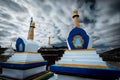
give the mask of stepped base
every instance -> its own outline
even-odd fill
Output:
[[[9,63],[5,62],[0,64],[2,65],[1,66],[3,71],[1,75],[0,76],[10,76],[8,77],[23,79],[27,77],[41,72],[46,71],[46,68],[47,62],[39,62],[35,63],[23,64]]]
[[[44,71],[39,73],[38,73],[27,77],[22,79],[18,78],[14,78],[9,76],[5,76],[5,75],[0,76],[0,79],[11,80],[46,80],[53,76],[54,74],[52,72]]]
[[[67,64],[62,63],[64,64],[61,63],[57,65],[61,66],[65,66],[76,67],[80,67],[93,68],[108,68],[108,66],[103,65],[91,64],[71,64],[65,63]]]
[[[68,64],[66,65],[73,64],[73,66],[76,65],[80,65],[78,64],[83,65],[94,65],[107,66],[105,62],[103,61],[102,60],[96,52],[96,51],[92,49],[93,50],[88,50],[84,49],[86,50],[66,50],[62,58],[60,58],[62,59],[57,62],[56,63],[60,65],[66,64],[64,65]]]
[[[107,62],[102,61],[102,60],[97,53],[96,50],[92,49],[84,49],[82,50],[66,50],[61,59],[62,60],[57,61],[56,64],[57,65],[53,65],[50,67],[50,71],[57,73],[64,74],[69,74],[81,76],[82,75],[95,77],[104,78],[111,78],[115,79],[120,77],[120,70],[116,69],[109,68],[107,64],[105,63]]]
[[[31,53],[25,52],[23,53],[16,53],[7,60],[7,62],[1,62],[0,64],[2,68],[2,70],[3,70],[1,75],[0,76],[2,78],[6,78],[14,80],[19,79],[17,80],[22,80],[26,79],[25,80],[30,77],[30,78],[34,76],[35,75],[42,74],[42,76],[44,71],[45,73],[46,69],[46,65],[49,63],[45,61],[44,60],[41,55],[42,54],[36,53]]]
[[[53,74],[55,75],[48,80],[97,80],[95,79],[100,80],[96,78],[91,78],[93,77],[90,78],[89,76],[89,78],[85,76],[85,77],[74,76],[72,75],[60,74]],[[108,80],[107,78],[106,80]],[[110,78],[109,80],[111,80]]]
[[[24,70],[36,67],[43,66],[48,64],[49,63],[45,61],[43,62],[29,63],[25,64],[21,63],[15,63],[1,62],[0,64],[2,68],[16,69],[23,70]]]
[[[107,68],[109,69],[95,68],[91,68],[77,67],[63,66],[56,65],[52,65],[50,68],[50,72],[51,71],[55,73],[64,74],[71,75],[69,74],[74,75],[82,76],[80,75],[84,76],[88,76],[102,78],[109,78],[112,79],[110,78],[114,79],[118,79],[120,76],[120,70],[113,69]]]
[[[10,57],[7,61],[7,62],[12,63],[27,63],[40,62],[44,61],[44,60],[41,54],[40,53],[26,52],[16,52],[15,54]]]

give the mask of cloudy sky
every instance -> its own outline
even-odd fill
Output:
[[[30,21],[30,18],[33,17],[33,19],[36,23],[35,34],[35,40],[39,42],[41,46],[47,46],[48,42],[48,38],[50,35],[51,39],[51,44],[62,45],[66,45],[66,39],[69,32],[74,26],[73,25],[72,12],[74,9],[78,9],[80,17],[79,20],[81,23],[81,27],[87,31],[91,36],[93,41],[93,47],[97,49],[98,52],[102,52],[118,47],[120,47],[120,21],[120,0],[0,0],[0,45],[3,47],[8,47],[12,42],[13,47],[14,47],[16,39],[19,37],[25,38],[26,40],[28,33]]]

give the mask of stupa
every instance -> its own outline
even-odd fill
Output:
[[[40,53],[37,53],[38,49],[40,48],[37,41],[34,40],[34,33],[35,23],[31,17],[31,20],[28,36],[27,40],[23,38],[18,38],[16,41],[16,53],[10,57],[7,61],[8,62],[1,62],[0,64],[2,68],[2,74],[0,75],[0,79],[11,80],[43,80],[47,79],[52,76],[53,76],[53,73],[48,71],[46,71],[46,65],[48,64],[47,61],[45,61]]]
[[[62,60],[57,61],[56,64],[51,66],[50,69],[51,71],[56,73],[59,74],[75,75],[79,76],[83,75],[81,76],[86,76],[102,78],[117,79],[120,77],[120,70],[113,68],[109,67],[106,63],[106,62],[103,61],[101,57],[99,57],[99,53],[98,55],[96,51],[93,47],[92,49],[92,42],[91,38],[85,30],[80,27],[78,11],[76,10],[73,11],[74,26],[75,26],[71,31],[68,36],[67,41],[68,50],[65,50],[65,51],[62,58],[60,59]]]

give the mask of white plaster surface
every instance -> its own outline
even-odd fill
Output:
[[[44,60],[41,54],[40,53],[36,54],[33,53],[33,54],[25,52],[26,53],[16,53],[7,60],[7,62],[13,62],[11,63],[18,62],[29,62],[40,61],[44,61]]]
[[[43,66],[34,68],[31,69],[23,70],[11,69],[3,68],[3,74],[2,75],[10,76],[10,77],[22,79],[24,78],[32,75],[43,71],[46,71],[46,66]]]
[[[95,65],[99,65],[106,66],[106,63],[103,61],[101,57],[99,57],[99,56],[95,50],[76,50],[78,51],[74,50],[70,50],[72,51],[65,51],[65,52],[62,58],[60,58],[62,59],[56,62],[58,64],[86,64]]]
[[[89,79],[91,78],[80,77],[67,75],[55,74],[54,75],[54,76],[47,80],[100,80],[98,79],[91,79],[93,78]]]
[[[27,40],[23,38],[21,38],[23,41],[25,45],[25,52],[37,52],[40,47],[38,42],[34,40]]]

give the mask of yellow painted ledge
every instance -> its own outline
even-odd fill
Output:
[[[27,64],[39,62],[44,62],[44,60],[36,60],[36,61],[24,62],[18,62],[12,61],[8,61],[8,63],[21,64]]]
[[[46,77],[47,77],[52,74],[54,73],[51,72],[49,72],[45,74],[38,77],[32,80],[42,80]],[[46,80],[46,79],[45,78],[45,80]]]
[[[65,64],[61,63],[60,65],[60,63],[57,65],[62,66],[73,66],[80,67],[93,68],[108,68],[108,66],[102,65],[97,65],[85,64]]]
[[[17,52],[14,54],[40,54],[42,53],[32,52]]]
[[[93,51],[97,49],[91,48],[87,48],[89,49],[85,49],[75,50],[65,50],[65,52],[75,52],[86,51]]]

